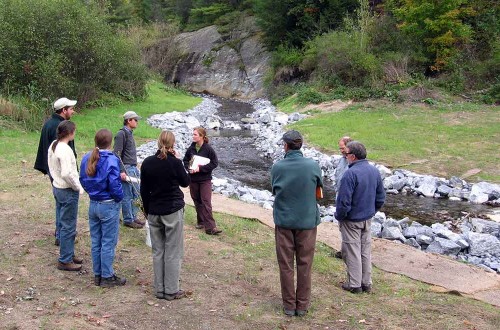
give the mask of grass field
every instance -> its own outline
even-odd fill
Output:
[[[469,179],[473,181],[481,181],[500,182],[500,151],[500,107],[468,103],[438,104],[433,105],[415,104],[408,105],[380,102],[367,102],[352,105],[341,111],[320,113],[312,110],[312,116],[290,126],[304,133],[308,143],[330,153],[338,152],[337,140],[345,134],[364,143],[368,151],[368,158],[393,168],[404,168],[423,174],[431,174],[448,178],[452,176],[461,176],[469,170],[480,169],[478,174]],[[293,106],[290,99],[279,105],[279,109],[289,112],[301,108]]]

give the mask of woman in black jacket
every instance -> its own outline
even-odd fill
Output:
[[[204,229],[207,234],[212,235],[219,235],[222,231],[217,228],[212,213],[211,197],[212,193],[212,172],[218,165],[218,161],[216,153],[208,143],[208,139],[206,135],[206,130],[201,127],[196,127],[193,131],[193,142],[187,150],[183,160],[185,168],[189,171],[191,181],[190,186],[190,193],[196,208],[197,216],[197,229]],[[210,163],[203,165],[193,166],[194,156],[200,156],[209,159]]]
[[[184,291],[179,289],[179,276],[184,249],[183,234],[184,212],[184,196],[179,186],[187,187],[190,180],[181,160],[177,158],[178,154],[174,151],[175,135],[169,131],[163,131],[160,135],[158,141],[158,150],[156,154],[145,159],[141,168],[141,182],[140,191],[143,202],[144,210],[147,215],[150,231],[153,255],[153,263],[155,282],[156,297],[160,299],[172,300],[181,298],[185,296]]]

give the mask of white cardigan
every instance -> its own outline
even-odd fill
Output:
[[[53,179],[53,186],[60,189],[65,189],[70,188],[81,193],[83,189],[79,181],[79,175],[77,169],[76,160],[73,151],[67,143],[59,142],[56,147],[55,151],[52,151],[52,146],[55,142],[54,140],[48,149],[48,163],[50,174]]]

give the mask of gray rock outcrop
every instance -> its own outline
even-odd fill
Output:
[[[169,82],[179,84],[194,92],[210,93],[221,97],[243,99],[254,99],[264,96],[263,79],[269,68],[270,53],[265,50],[260,41],[257,28],[252,18],[246,18],[231,35],[228,40],[219,33],[216,26],[211,26],[192,32],[182,33],[175,38],[176,47],[181,55],[174,68],[165,78]]]

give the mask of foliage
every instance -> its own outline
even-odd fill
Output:
[[[255,0],[255,4],[254,11],[258,19],[259,24],[265,33],[264,37],[267,45],[271,49],[276,49],[280,44],[293,47],[302,47],[307,41],[316,36],[330,30],[340,28],[343,23],[343,18],[346,13],[353,12],[357,5],[357,0]]]
[[[110,93],[130,99],[145,96],[146,69],[141,63],[139,50],[126,39],[113,32],[97,9],[91,6],[86,6],[77,0],[0,0],[0,85],[0,89],[4,95],[20,93],[36,102],[44,98],[52,100],[63,95],[78,99],[79,104],[98,99],[101,95]]]
[[[393,12],[400,22],[400,27],[402,31],[409,34],[417,40],[421,40],[425,46],[426,53],[430,61],[429,69],[432,71],[440,71],[446,68],[449,63],[451,58],[459,52],[459,46],[466,44],[471,40],[472,31],[471,26],[463,22],[465,19],[474,15],[474,10],[468,5],[468,0],[444,0],[440,1],[426,0],[395,0],[393,3]]]
[[[356,31],[350,32],[338,31],[334,31],[316,38],[307,44],[305,52],[305,58],[303,64],[304,70],[311,71],[314,77],[324,82],[326,86],[333,87],[340,85],[354,87],[369,86],[373,84],[380,75],[380,64],[376,57],[372,54],[363,50],[358,42],[359,33]]]

